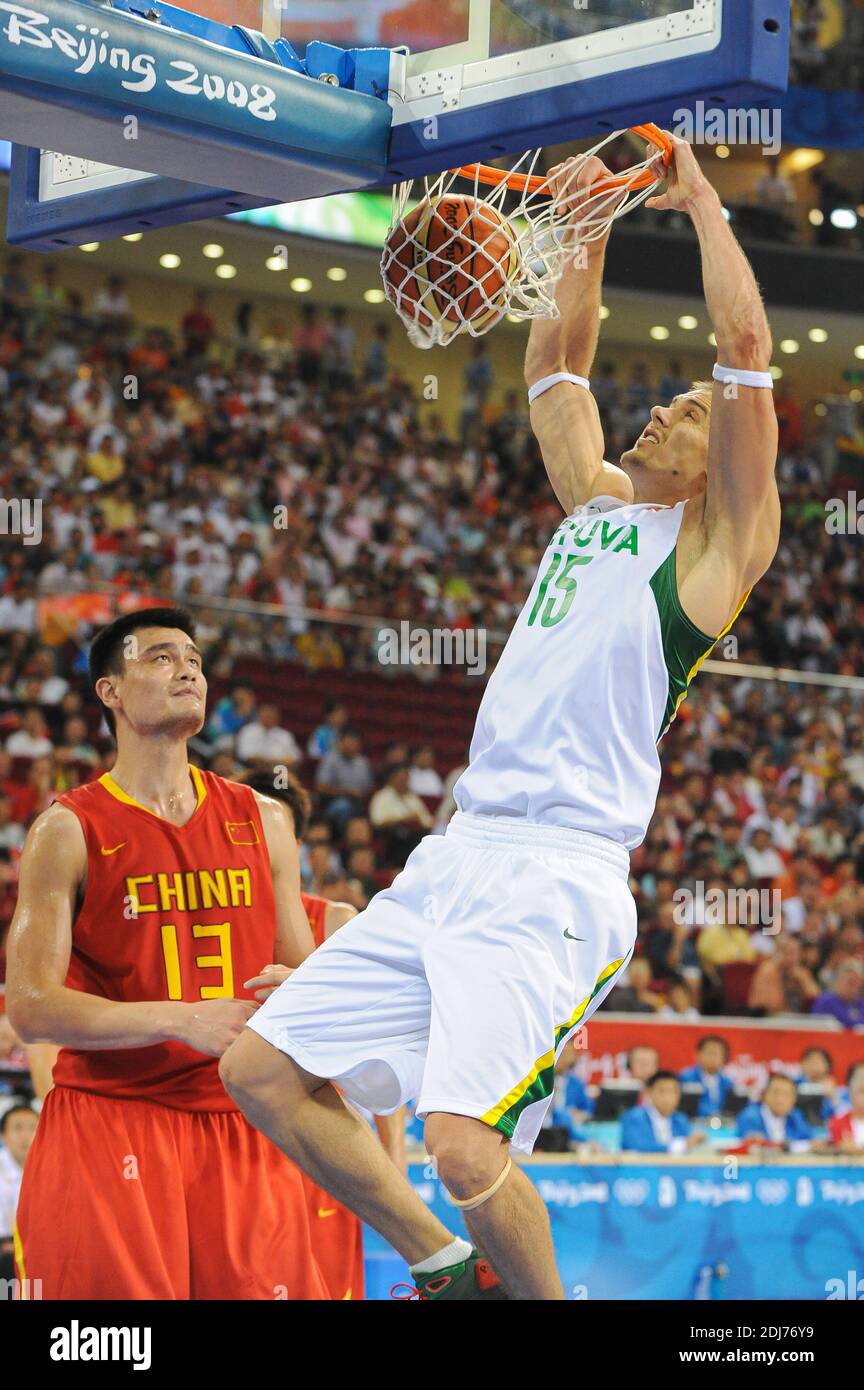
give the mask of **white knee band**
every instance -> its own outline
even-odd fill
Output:
[[[569,382],[583,387],[590,391],[590,381],[583,377],[565,372],[559,372],[544,378],[533,384],[528,391],[528,398],[529,404],[546,391],[561,382]]]
[[[467,1211],[474,1209],[488,1201],[500,1188],[508,1176],[512,1166],[512,1160],[508,1157],[505,1167],[491,1186],[477,1196],[467,1199],[457,1199],[451,1195],[451,1200],[455,1206]]]
[[[716,363],[713,369],[713,378],[724,384],[733,383],[753,388],[773,389],[774,380],[770,372],[761,372],[723,367]]]

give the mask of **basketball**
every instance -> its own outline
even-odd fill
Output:
[[[392,303],[422,328],[430,328],[436,321],[455,325],[470,324],[478,330],[488,325],[504,312],[507,284],[518,268],[519,259],[515,235],[508,221],[496,209],[473,197],[450,194],[422,201],[395,226],[385,246],[382,267],[385,290]]]

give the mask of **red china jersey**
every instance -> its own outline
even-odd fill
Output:
[[[192,1003],[219,998],[247,997],[242,984],[274,958],[275,908],[270,859],[257,803],[252,789],[193,767],[191,773],[198,795],[197,809],[185,826],[176,826],[128,797],[109,774],[57,798],[79,818],[87,844],[88,865],[86,891],[74,922],[67,987],[123,1002],[176,1000]],[[62,1048],[54,1069],[55,1084],[119,1098],[145,1099],[192,1111],[236,1111],[218,1076],[218,1061],[174,1040],[142,1048],[90,1051]]]
[[[325,938],[325,922],[327,909],[330,904],[329,900],[318,896],[301,892],[301,900],[309,922],[316,948],[322,944]]]

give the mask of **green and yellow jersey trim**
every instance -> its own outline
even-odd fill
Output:
[[[668,696],[657,740],[661,741],[674,719],[680,705],[687,695],[690,683],[717,643],[733,626],[749,597],[751,590],[746,591],[728,624],[717,637],[710,637],[695,626],[683,611],[677,589],[676,553],[673,549],[649,581],[656,602],[660,623],[664,659],[668,675]]]
[[[597,993],[624,964],[624,957],[614,961],[601,972],[590,995],[582,1001],[567,1022],[556,1027],[554,1046],[538,1060],[526,1077],[516,1085],[489,1111],[481,1117],[484,1122],[498,1129],[509,1138],[513,1136],[519,1119],[523,1111],[534,1102],[548,1098],[552,1093],[554,1082],[554,1069],[556,1054],[561,1044],[570,1032],[577,1026]]]

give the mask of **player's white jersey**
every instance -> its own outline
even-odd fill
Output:
[[[599,498],[561,522],[549,544],[532,589],[485,691],[471,743],[469,765],[453,789],[458,810],[477,816],[513,817],[600,834],[632,850],[643,840],[654,809],[661,775],[657,743],[670,723],[693,675],[716,641],[696,628],[681,610],[677,589],[674,552],[685,505],[623,504],[612,498]]]

